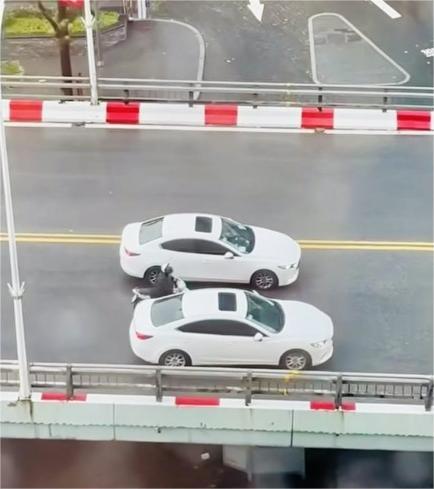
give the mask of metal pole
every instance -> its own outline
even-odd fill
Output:
[[[22,304],[22,298],[24,291],[24,283],[20,284],[17,254],[15,230],[10,179],[3,114],[2,95],[2,89],[0,83],[0,148],[5,209],[8,238],[11,273],[11,282],[8,286],[13,301],[16,336],[20,386],[19,384],[19,399],[30,399],[30,384],[25,341],[23,317]],[[4,8],[4,0],[0,0],[0,40],[2,35],[2,28]]]
[[[100,75],[100,69],[104,65],[103,56],[103,49],[101,45],[101,35],[98,21],[100,9],[99,11],[99,0],[94,0],[93,5],[94,3],[94,8],[96,20],[95,25],[95,32],[96,54],[96,58],[97,74]]]
[[[84,0],[84,21],[86,29],[87,48],[88,60],[88,66],[90,83],[91,93],[91,105],[98,105],[97,80],[95,60],[94,42],[93,33],[93,23],[97,20],[92,18],[92,14],[91,9],[90,0]]]

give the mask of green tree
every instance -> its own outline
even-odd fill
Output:
[[[53,28],[58,43],[59,49],[61,69],[61,73],[63,77],[72,77],[72,69],[70,49],[71,38],[70,35],[70,25],[77,17],[81,15],[81,10],[83,6],[83,0],[57,0],[57,11],[52,10],[45,7],[42,1],[38,1],[38,7],[40,11]],[[72,88],[63,88],[62,90],[66,96],[72,96],[73,92]]]

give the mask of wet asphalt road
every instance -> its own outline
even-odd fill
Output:
[[[425,137],[308,135],[70,129],[8,129],[17,232],[61,232],[118,234],[125,223],[171,212],[198,210],[232,216],[242,221],[285,231],[297,239],[432,241],[432,141]],[[337,250],[307,250],[303,252],[301,276],[294,285],[271,293],[274,297],[297,299],[312,303],[329,313],[335,321],[335,355],[323,368],[329,370],[410,373],[426,373],[432,370],[432,254],[428,252]],[[102,362],[120,363],[139,362],[130,351],[127,334],[131,311],[129,301],[131,288],[135,282],[121,273],[116,245],[19,244],[22,279],[27,283],[24,306],[29,357],[34,361]],[[2,246],[2,358],[15,358],[12,310],[5,283],[8,278],[7,246]]]
[[[152,17],[174,18],[194,25],[203,34],[206,44],[205,79],[238,81],[312,83],[311,59],[309,49],[308,18],[319,13],[335,13],[342,16],[359,30],[396,63],[411,75],[407,83],[414,86],[433,86],[433,58],[427,58],[420,50],[433,47],[433,4],[429,1],[417,0],[389,2],[391,6],[400,12],[402,17],[395,20],[390,18],[371,2],[353,0],[330,1],[326,0],[312,1],[266,0],[262,2],[265,6],[261,24],[257,21],[247,8],[247,1],[179,1],[157,2],[152,11]],[[333,41],[329,40],[330,49],[327,53],[328,78],[319,81],[333,83],[375,83],[379,81],[371,56],[351,47],[352,43],[346,43],[348,63],[340,57],[334,57],[331,53],[341,48],[342,44],[333,45]],[[350,65],[354,76],[348,80],[348,70],[345,65]],[[386,83],[396,82],[391,75]]]

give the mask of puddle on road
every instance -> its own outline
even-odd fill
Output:
[[[381,84],[394,85],[406,83],[410,77],[408,73],[344,17],[338,14],[330,13],[323,13],[309,17],[309,36],[312,70],[312,76],[315,83],[324,84],[359,84],[373,85]]]

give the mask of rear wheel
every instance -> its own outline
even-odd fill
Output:
[[[191,365],[191,360],[188,354],[180,350],[171,350],[161,355],[159,362],[160,365],[168,367],[183,367]]]
[[[144,275],[144,280],[146,285],[149,286],[155,286],[158,275],[161,270],[162,269],[158,266],[154,266],[154,267],[149,268]]]
[[[291,350],[284,353],[281,358],[279,363],[280,367],[289,370],[299,370],[308,369],[311,365],[311,358],[309,354],[303,350]]]
[[[274,288],[278,286],[278,281],[277,277],[273,272],[269,270],[263,269],[258,271],[254,273],[251,279],[251,285],[256,289],[262,290],[266,290]]]

